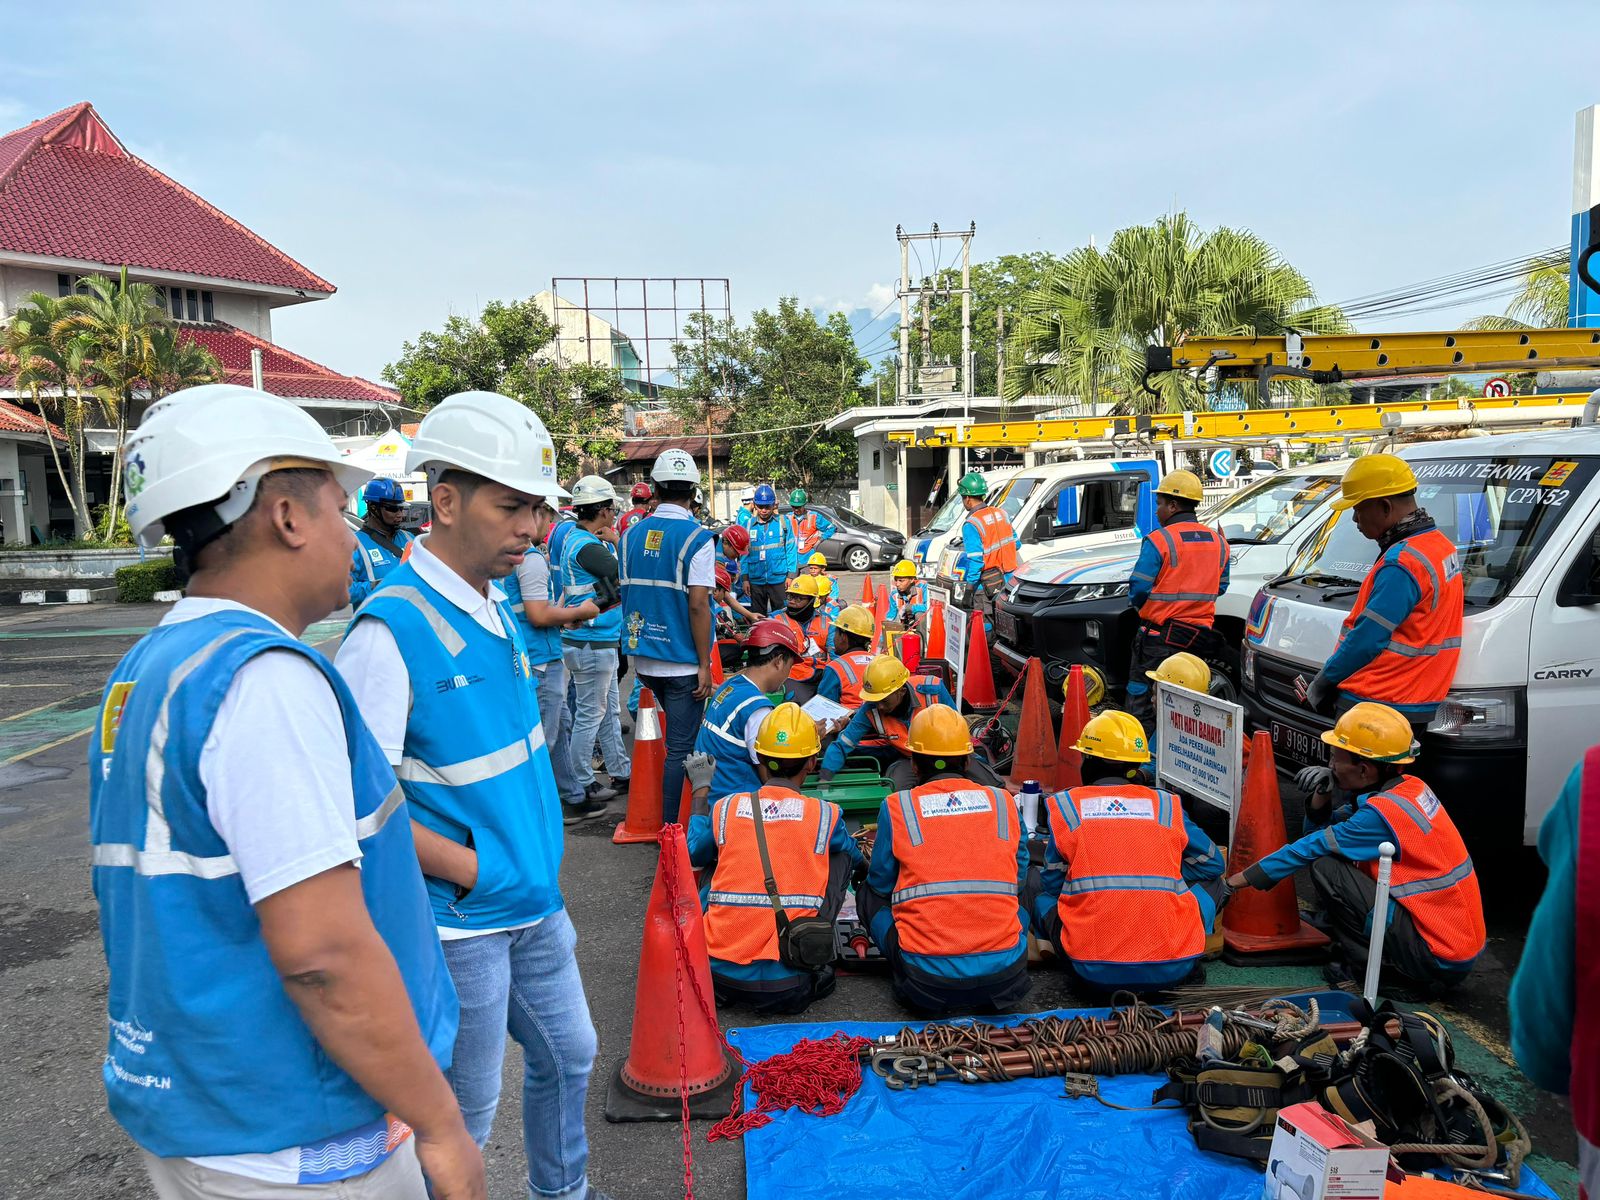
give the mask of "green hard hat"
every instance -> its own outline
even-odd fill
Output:
[[[983,474],[974,471],[968,473],[961,478],[958,485],[959,495],[981,498],[987,494],[988,489]]]
[[[803,506],[807,504],[808,500],[807,494],[803,489],[795,488],[789,495],[788,501],[791,506]]]

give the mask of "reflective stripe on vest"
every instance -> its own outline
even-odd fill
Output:
[[[1153,530],[1148,536],[1162,561],[1149,595],[1138,612],[1142,620],[1157,625],[1175,620],[1206,627],[1213,626],[1216,601],[1221,592],[1222,575],[1229,558],[1229,545],[1218,532],[1194,520],[1179,520]]]
[[[744,675],[736,674],[715,690],[707,705],[695,745],[696,752],[710,754],[715,761],[710,797],[715,800],[737,793],[759,789],[761,783],[748,749],[744,734],[751,717],[774,708],[772,701]]]
[[[1340,683],[1340,690],[1354,696],[1396,705],[1418,705],[1441,702],[1449,691],[1459,661],[1464,612],[1464,589],[1457,548],[1448,537],[1434,528],[1404,539],[1387,549],[1369,571],[1341,631],[1341,640],[1363,615],[1378,573],[1388,565],[1404,569],[1416,583],[1421,597],[1416,607],[1390,633],[1390,644],[1371,661]]]
[[[778,960],[776,921],[767,892],[752,816],[746,815],[752,803],[761,803],[773,876],[782,906],[790,917],[814,916],[823,905],[829,877],[828,846],[839,811],[836,806],[804,795],[786,786],[767,784],[754,793],[743,792],[717,800],[711,818],[719,853],[711,877],[705,917],[706,948],[713,958],[739,964]]]
[[[897,871],[891,902],[900,946],[907,953],[958,956],[1010,950],[1018,946],[1022,928],[1018,902],[1018,851],[1021,832],[1011,795],[1000,789],[983,786],[962,778],[941,777],[890,796],[885,803]]]
[[[817,515],[809,510],[801,516],[791,514],[788,518],[793,535],[797,544],[797,553],[810,553],[820,541]]]
[[[909,738],[909,720],[883,713],[877,702],[873,702],[868,716],[872,727],[881,738],[904,754],[910,755]],[[904,686],[910,689],[911,715],[935,702],[935,698],[921,691],[919,686],[933,682],[930,676],[915,675]]]
[[[1575,869],[1575,956],[1573,980],[1574,1017],[1571,1050],[1571,1105],[1578,1138],[1578,1160],[1580,1184],[1591,1200],[1600,1200],[1600,1095],[1600,746],[1589,749],[1584,757],[1579,791],[1578,842]]]
[[[695,645],[688,607],[690,565],[699,551],[712,545],[711,533],[691,519],[653,514],[634,523],[621,543],[619,558],[622,649],[629,654],[677,664],[698,664],[699,652]]]
[[[849,708],[859,708],[862,702],[861,693],[865,671],[875,657],[867,651],[850,651],[831,660],[826,667],[840,679],[840,703]]]
[[[1399,843],[1391,880],[1391,900],[1404,908],[1432,953],[1443,962],[1459,965],[1471,963],[1484,948],[1486,934],[1479,886],[1469,854],[1451,818],[1425,783],[1416,777],[1404,776],[1393,788],[1367,797],[1365,801],[1383,815]],[[1359,864],[1375,880],[1378,867],[1376,861]]]
[[[1146,787],[1119,785],[1075,788],[1049,797],[1047,810],[1050,832],[1067,874],[1057,906],[1063,950],[1075,961],[1102,963],[1166,963],[1197,957],[1204,951],[1205,933],[1199,905],[1182,876],[1182,862],[1188,839],[1181,808],[1172,793]]]
[[[991,505],[974,511],[968,518],[976,523],[983,549],[983,569],[998,569],[1008,576],[1015,572],[1019,564],[1014,531],[1003,509]]]
[[[816,675],[818,667],[815,658],[807,654],[798,658],[789,673],[788,678],[797,681],[808,681]],[[778,618],[783,621],[795,635],[797,640],[803,647],[812,640],[810,632],[810,621],[806,627],[785,613]]]

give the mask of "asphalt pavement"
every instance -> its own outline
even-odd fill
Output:
[[[85,755],[104,677],[112,665],[165,611],[164,605],[0,609],[0,1013],[0,1058],[7,1072],[6,1103],[0,1110],[0,1197],[51,1200],[149,1196],[135,1150],[107,1114],[98,1068],[104,1051],[106,978],[87,866]],[[616,1064],[628,1052],[642,920],[654,870],[653,846],[612,846],[610,835],[621,808],[609,820],[569,829],[562,884],[580,939],[578,952],[600,1046],[588,1107],[592,1182],[620,1200],[646,1200],[680,1194],[684,1148],[677,1124],[611,1125],[602,1116],[605,1089]],[[1488,889],[1489,946],[1469,984],[1448,1002],[1430,1005],[1454,1027],[1464,1063],[1529,1123],[1537,1150],[1533,1165],[1566,1196],[1575,1195],[1572,1167],[1575,1151],[1566,1104],[1528,1085],[1511,1063],[1504,999],[1541,881],[1535,860],[1520,851],[1509,856]],[[520,1130],[520,1060],[513,1043],[508,1050],[503,1100],[487,1153],[492,1197],[525,1197]],[[842,977],[835,994],[806,1012],[805,1021],[904,1020],[883,978],[871,974]],[[743,1151],[738,1143],[706,1144],[704,1123],[694,1126],[695,1194],[703,1200],[737,1200],[745,1195]],[[1307,988],[1318,977],[1308,969],[1244,970],[1211,964],[1211,982]],[[1078,1006],[1053,972],[1037,971],[1029,1009]],[[313,627],[305,638],[331,653],[343,628],[338,618]],[[726,1027],[759,1023],[760,1018],[723,1013]],[[843,575],[846,595],[860,588],[859,577]]]

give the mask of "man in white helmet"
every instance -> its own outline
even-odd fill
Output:
[[[663,817],[669,823],[679,820],[684,758],[692,753],[704,716],[704,704],[712,689],[710,664],[713,642],[710,596],[715,570],[715,537],[692,517],[689,505],[698,489],[700,474],[694,459],[682,449],[668,449],[658,456],[650,473],[660,502],[655,512],[633,525],[622,542],[622,639],[642,686],[649,687],[665,712],[667,737],[662,785]]]
[[[590,601],[601,610],[596,617],[565,628],[562,633],[565,666],[573,682],[574,709],[570,745],[572,770],[585,794],[585,815],[601,815],[609,802],[629,789],[631,767],[621,742],[619,680],[621,615],[615,525],[616,493],[607,479],[591,474],[574,482],[571,500],[577,520],[564,545],[561,564],[562,604],[573,607]],[[609,787],[596,779],[593,758],[597,743],[611,781]]]
[[[563,843],[562,816],[523,635],[496,581],[514,571],[529,550],[543,498],[562,498],[550,436],[533,412],[508,397],[481,391],[451,395],[425,415],[408,454],[406,471],[427,470],[433,514],[431,530],[358,612],[336,659],[398,774],[412,813],[417,852],[445,957],[460,998],[460,1026],[449,1076],[471,1136],[482,1146],[488,1137],[499,1098],[507,1029],[524,1050],[523,1129],[530,1190],[538,1196],[597,1197],[588,1184],[584,1105],[596,1042],[574,953],[576,937],[557,884]]]
[[[286,400],[234,385],[206,385],[154,403],[126,445],[127,514],[133,533],[147,548],[171,534],[188,593],[112,670],[89,754],[93,881],[110,975],[104,1079],[111,1113],[139,1146],[156,1192],[164,1200],[230,1195],[271,1198],[328,1195],[423,1200],[425,1171],[437,1197],[484,1197],[484,1168],[445,1076],[457,1027],[457,1007],[416,863],[407,805],[348,688],[328,661],[297,640],[309,624],[346,605],[354,540],[340,509],[369,473],[349,467],[313,419]]]

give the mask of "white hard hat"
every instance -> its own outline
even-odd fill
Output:
[[[610,482],[603,477],[596,475],[589,475],[580,478],[574,483],[571,496],[573,506],[613,504],[617,503],[617,496]]]
[[[372,472],[347,464],[327,434],[308,413],[287,399],[234,384],[208,384],[182,390],[153,403],[125,445],[124,470],[128,502],[126,514],[133,535],[146,547],[153,547],[165,533],[164,521],[177,512],[209,503],[225,526],[236,522],[251,507],[259,478],[274,469],[325,465],[348,494],[373,477]]]
[[[466,391],[449,396],[425,415],[406,457],[407,473],[428,467],[431,483],[442,468],[458,468],[529,495],[564,499],[568,494],[556,481],[556,459],[553,442],[542,421],[532,410],[507,396],[483,391]]]
[[[656,459],[650,474],[651,479],[657,482],[680,482],[698,484],[701,478],[699,469],[693,457],[682,449],[669,449],[662,452]]]
[[[755,487],[747,487],[741,494],[741,502],[753,502],[755,493]]]

